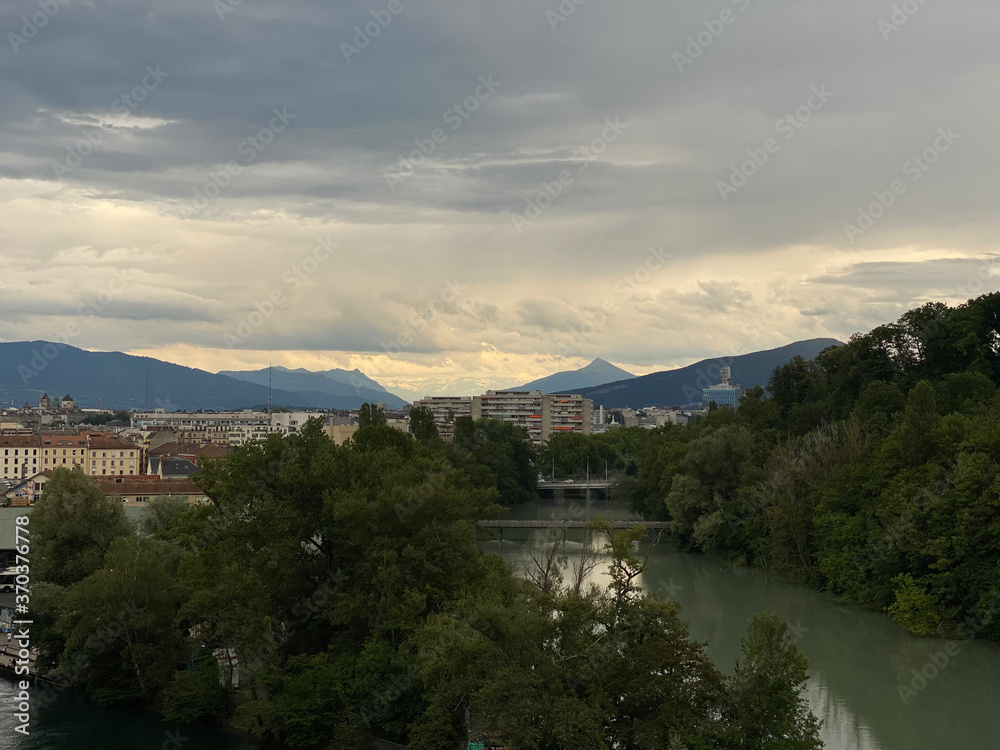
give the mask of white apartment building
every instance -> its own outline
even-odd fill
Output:
[[[17,435],[5,435],[0,437],[0,454],[2,454],[2,478],[18,480],[27,478],[41,471],[40,466],[41,441],[37,436]]]
[[[270,434],[271,416],[264,412],[256,412],[248,409],[238,412],[210,412],[198,413],[154,411],[135,413],[132,418],[132,426],[141,429],[157,426],[167,427],[173,430],[180,442],[213,443],[230,443],[230,433],[245,435],[244,427],[265,427],[265,432],[259,434]]]
[[[439,436],[446,441],[452,440],[454,436],[454,423],[457,418],[464,416],[471,416],[472,404],[472,397],[450,396],[443,396],[439,397],[427,397],[413,403],[413,407],[421,407],[428,408],[433,413]]]
[[[552,435],[567,432],[579,432],[583,434],[592,434],[592,401],[579,395],[553,394],[543,394],[539,391],[508,391],[489,391],[481,396],[472,397],[471,415],[474,419],[489,418],[509,422],[525,428],[533,444],[538,446]]]
[[[158,409],[156,412],[138,413],[132,416],[133,426],[143,430],[151,426],[167,427],[172,430],[180,442],[217,443],[241,446],[254,440],[262,440],[271,434],[286,435],[299,432],[310,418],[317,417],[325,422],[326,414],[318,412],[278,412],[270,414],[248,410],[237,412],[202,413],[166,412]]]

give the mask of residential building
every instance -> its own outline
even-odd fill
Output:
[[[88,444],[87,462],[84,467],[84,472],[93,477],[116,475],[139,475],[143,473],[144,459],[142,449],[137,445],[115,437],[107,437],[96,435],[89,435]]]
[[[40,498],[45,485],[54,472],[50,469],[31,476],[4,494],[8,505],[16,507],[26,507],[34,504]]]
[[[272,417],[265,412],[256,412],[248,409],[240,412],[200,412],[196,413],[155,411],[137,413],[133,415],[132,422],[133,426],[142,429],[158,426],[166,427],[172,430],[179,440],[191,442],[229,444],[231,433],[243,433],[242,428],[246,426],[264,426],[267,431],[259,434],[268,434]]]
[[[144,505],[153,499],[170,496],[186,498],[190,504],[208,502],[209,498],[195,482],[187,479],[166,479],[153,475],[131,477],[94,477],[104,496],[120,498],[124,505]]]
[[[162,457],[156,456],[149,458],[149,474],[158,476],[164,479],[186,479],[199,471],[198,465],[186,458]]]
[[[421,407],[429,409],[433,414],[438,433],[442,440],[451,441],[454,436],[454,422],[458,417],[471,415],[472,397],[448,396],[439,397],[427,397],[413,403],[413,407]]]
[[[585,434],[592,434],[592,401],[579,395],[569,395],[555,394],[543,396],[542,407],[542,441],[546,440],[550,435],[568,432],[579,432]]]
[[[85,468],[88,451],[88,433],[45,433],[40,436],[42,446],[41,451],[40,471],[49,470],[57,467],[71,469],[77,466]]]
[[[342,445],[356,433],[359,428],[357,424],[332,424],[325,427],[325,432],[336,445]]]
[[[540,391],[524,391],[509,390],[505,391],[487,391],[484,395],[472,397],[471,415],[474,420],[482,418],[495,419],[511,423],[524,428],[533,444],[538,445],[543,441],[542,432],[542,405],[543,397]]]
[[[515,424],[524,428],[533,444],[539,445],[552,435],[567,432],[578,432],[584,434],[592,434],[592,401],[579,395],[553,394],[543,394],[539,391],[509,391],[489,391],[481,396],[472,397],[471,413],[472,419],[486,418],[497,419]]]
[[[40,472],[40,462],[41,442],[40,438],[34,435],[1,435],[0,440],[0,454],[2,454],[2,479],[21,480]]]

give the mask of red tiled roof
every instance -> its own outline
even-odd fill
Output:
[[[132,449],[134,450],[140,448],[136,444],[114,437],[107,437],[91,436],[89,440],[89,447],[92,449],[112,449],[116,450],[123,449]]]
[[[41,445],[41,440],[37,436],[31,435],[4,435],[0,437],[0,447],[36,447]]]
[[[190,495],[194,494],[203,495],[204,491],[192,481],[180,479],[163,479],[154,475],[141,475],[122,477],[93,477],[104,495]]]
[[[149,456],[180,457],[185,457],[193,459],[202,456],[210,459],[223,458],[229,455],[230,451],[225,447],[214,444],[207,444],[166,442],[149,450]]]

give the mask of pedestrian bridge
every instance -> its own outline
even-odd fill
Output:
[[[537,485],[538,489],[564,490],[567,489],[598,489],[607,490],[612,482],[605,480],[591,479],[589,480],[576,480],[572,481],[562,480],[538,480]]]
[[[530,520],[496,519],[479,521],[479,525],[485,528],[496,529],[547,529],[551,528],[566,529],[587,529],[589,521],[555,520]],[[609,522],[613,529],[627,529],[642,525],[648,530],[661,530],[669,528],[670,522],[631,520],[614,520]]]
[[[525,520],[503,519],[479,520],[480,527],[488,529],[496,530],[499,541],[503,541],[504,530],[521,529],[550,529],[561,530],[565,542],[568,529],[587,529],[589,521],[583,520]],[[656,531],[660,534],[669,529],[669,522],[626,520],[612,520],[608,522],[612,529],[629,529],[641,526],[648,531]]]

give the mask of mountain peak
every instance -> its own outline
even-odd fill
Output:
[[[584,367],[577,370],[559,372],[549,376],[525,384],[522,388],[530,390],[540,390],[547,393],[553,393],[571,391],[605,384],[605,383],[633,378],[632,374],[599,357]]]

